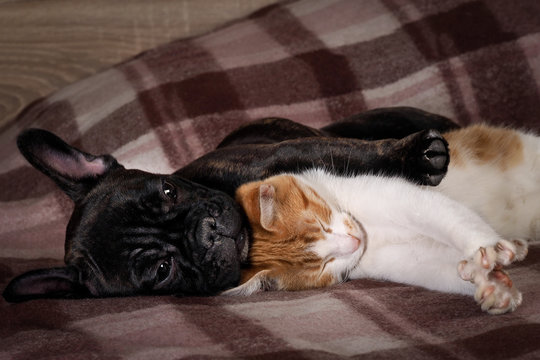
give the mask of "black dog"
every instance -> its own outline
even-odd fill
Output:
[[[241,210],[233,199],[235,190],[240,184],[282,172],[293,172],[316,166],[333,169],[336,173],[359,172],[375,172],[401,176],[420,184],[437,185],[445,174],[448,163],[448,149],[444,140],[435,129],[444,131],[457,126],[445,118],[410,108],[392,108],[372,111],[318,130],[283,119],[266,119],[253,123],[234,132],[221,143],[218,149],[198,159],[171,175],[157,175],[138,170],[127,170],[110,155],[95,156],[73,148],[51,133],[34,129],[23,132],[18,139],[20,151],[32,165],[50,177],[76,204],[67,228],[65,248],[65,267],[30,271],[12,280],[3,294],[6,300],[13,302],[42,297],[96,297],[141,294],[214,294],[236,285],[239,280],[241,264],[246,261],[249,247],[249,233]]]

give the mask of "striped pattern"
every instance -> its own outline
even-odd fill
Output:
[[[28,166],[16,150],[15,139],[20,130],[32,126],[48,129],[89,152],[114,154],[125,166],[168,173],[212,149],[229,132],[246,121],[265,116],[282,116],[317,127],[367,109],[382,106],[410,105],[445,115],[463,124],[485,121],[495,124],[508,124],[540,131],[540,3],[536,0],[449,0],[433,2],[418,0],[307,0],[286,2],[261,10],[247,18],[201,37],[172,42],[68,87],[28,107],[15,122],[0,130],[0,287],[15,275],[33,268],[61,265],[64,231],[72,205],[47,179]],[[409,286],[365,280],[355,281],[322,291],[268,293],[246,298],[196,298],[150,297],[66,301],[42,300],[13,305],[0,301],[0,358],[32,359],[45,357],[68,358],[254,358],[329,359],[351,356],[386,358],[477,358],[540,357],[540,282],[540,246],[532,246],[528,259],[510,270],[517,287],[524,292],[524,304],[514,313],[493,318],[482,313],[470,298],[433,292]]]

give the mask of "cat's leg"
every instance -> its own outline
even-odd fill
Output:
[[[493,314],[499,314],[514,310],[521,304],[522,296],[515,286],[507,273],[501,269],[516,261],[520,261],[524,259],[527,253],[528,246],[526,241],[518,240],[509,241],[502,239],[486,224],[475,214],[466,209],[461,209],[461,215],[469,217],[467,221],[463,218],[459,224],[453,224],[460,227],[447,233],[447,241],[461,251],[463,258],[457,265],[457,272],[460,278],[474,284],[475,288],[474,298],[484,311]],[[447,209],[453,209],[450,205]]]
[[[501,269],[514,262],[523,260],[527,253],[528,246],[526,241],[518,240],[509,241],[500,238],[479,216],[460,204],[445,204],[449,213],[443,223],[442,231],[447,226],[453,227],[438,239],[445,238],[448,244],[452,245],[462,252],[464,258],[457,265],[458,273],[461,279],[472,282],[476,288],[474,298],[481,306],[482,310],[492,314],[499,314],[515,310],[522,302],[522,294],[517,290],[509,276]]]
[[[515,261],[519,261],[524,259],[527,253],[527,242],[520,240],[509,241],[505,240],[499,240],[495,246],[480,247],[474,255],[468,259],[460,262],[458,266],[458,272],[461,278],[476,285],[475,299],[481,306],[483,310],[493,314],[498,314],[515,310],[520,304],[522,300],[522,295],[513,285],[513,283],[507,273],[502,270],[502,267],[510,264]]]
[[[460,251],[443,244],[435,242],[431,239],[423,237],[405,237],[395,236],[387,237],[376,232],[369,233],[371,240],[358,264],[350,273],[350,279],[369,278],[384,280],[420,286],[431,290],[468,295],[474,295],[476,290],[474,284],[463,280],[456,274],[456,265],[463,257]]]
[[[421,286],[429,289],[453,293],[472,295],[483,311],[493,314],[499,314],[514,310],[521,304],[522,295],[513,284],[508,274],[502,270],[502,266],[524,258],[526,254],[526,242],[519,242],[515,244],[502,240],[492,246],[481,247],[470,259],[459,261],[464,257],[463,252],[452,247],[425,239],[417,238],[413,242],[409,241],[394,243],[395,239],[386,245],[368,247],[358,266],[351,274],[351,279],[367,277],[404,283]]]
[[[396,183],[389,182],[387,186],[383,187],[380,180],[374,179],[373,184],[378,186],[370,187],[370,183],[362,184],[363,192],[360,198],[355,198],[355,204],[369,204],[372,214],[368,221],[387,231],[390,223],[397,227],[393,231],[398,234],[407,231],[413,234],[418,234],[454,249],[462,255],[455,261],[453,273],[455,277],[474,282],[476,289],[476,297],[484,309],[492,313],[497,313],[514,310],[521,300],[521,295],[515,288],[507,275],[499,270],[514,261],[523,259],[527,252],[527,242],[503,240],[480,216],[461,204],[439,193],[425,189],[412,187],[402,181],[395,179]],[[367,213],[361,207],[353,213],[361,214]],[[369,229],[368,223],[365,228]]]

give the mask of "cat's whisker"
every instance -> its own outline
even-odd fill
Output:
[[[345,174],[348,176],[350,176],[349,170],[350,162],[352,154],[352,149],[350,149],[349,152],[349,154],[347,158],[347,162],[345,168]]]

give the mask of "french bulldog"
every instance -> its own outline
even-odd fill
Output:
[[[283,172],[295,172],[311,167],[325,167],[337,173],[368,172],[401,176],[421,185],[437,185],[446,173],[449,158],[447,144],[438,131],[445,131],[458,126],[446,118],[411,108],[389,108],[369,111],[321,129],[314,129],[286,119],[270,118],[250,123],[227,136],[216,149],[169,175],[126,169],[111,155],[92,155],[69,145],[55,135],[44,130],[28,129],[18,136],[19,149],[29,163],[49,177],[73,200],[75,206],[66,230],[64,267],[33,270],[18,276],[10,282],[2,294],[9,303],[38,298],[70,298],[123,296],[143,294],[212,295],[237,285],[242,264],[247,261],[250,233],[241,208],[233,200],[235,191],[241,184]]]

